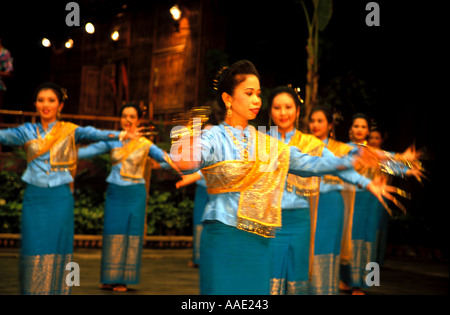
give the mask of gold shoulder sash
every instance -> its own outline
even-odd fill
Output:
[[[49,151],[56,154],[51,154],[51,161],[52,165],[67,164],[76,163],[76,155],[71,154],[69,155],[63,153],[73,148],[75,152],[75,147],[74,131],[78,126],[69,122],[57,122],[45,137],[32,140],[25,144],[25,148],[27,152],[27,160],[29,162]],[[70,141],[69,146],[62,145],[65,141]],[[57,157],[62,154],[66,158]],[[38,136],[39,134],[39,130],[37,130]]]
[[[146,173],[146,166],[150,165],[147,160],[149,159],[148,154],[150,148],[153,144],[151,141],[143,137],[138,138],[130,140],[120,148],[116,148],[111,151],[111,161],[113,165],[118,165],[116,164],[122,163],[120,175],[125,179],[131,180],[136,179],[142,179]]]
[[[343,233],[341,243],[341,249],[340,258],[342,264],[348,264],[352,256],[352,244],[351,240],[352,236],[353,219],[355,196],[355,186],[344,182],[338,177],[330,175],[326,175],[324,178],[324,183],[335,184],[339,184],[343,186],[341,193],[344,204],[344,222]],[[335,156],[342,157],[348,154],[353,148],[352,146],[342,142],[333,139],[329,139],[327,147]]]
[[[338,141],[335,140],[330,138],[328,142],[327,148],[336,156],[338,157],[342,157],[348,154],[354,147],[345,143]]]
[[[353,256],[352,251],[353,250],[352,241],[353,217],[354,213],[355,197],[356,191],[355,186],[347,183],[343,183],[343,188],[341,194],[343,198],[344,206],[344,221],[342,238],[341,243],[340,262],[345,265],[349,264]]]
[[[256,139],[253,143],[259,146],[255,148],[254,161],[223,161],[202,169],[208,187],[207,191],[211,194],[217,194],[231,192],[240,192],[240,196],[237,214],[237,228],[266,237],[275,237],[276,229],[281,227],[281,201],[289,166],[289,158],[290,154],[289,147],[264,133],[256,132]],[[265,148],[261,149],[261,143],[265,143]]]
[[[327,148],[337,157],[342,157],[348,154],[353,148],[353,147],[347,144],[330,138],[328,142]],[[324,175],[323,178],[324,183],[335,185],[341,185],[344,183],[343,182],[339,177],[331,175]]]
[[[325,145],[321,140],[312,135],[304,134],[297,130],[289,143],[290,146],[294,146],[298,148],[302,153],[308,154],[312,156],[321,156]],[[287,184],[287,191],[292,192],[294,186],[296,189],[296,194],[303,196],[308,197],[312,195],[317,195],[319,192],[319,177],[311,177],[305,178],[292,174],[288,174]]]
[[[315,240],[315,235],[317,219],[317,212],[319,195],[320,185],[320,177],[311,177],[305,178],[292,174],[288,174],[287,183],[287,190],[292,192],[294,186],[296,194],[307,197],[310,205],[311,229],[310,249],[309,268],[309,278],[311,281],[313,269],[314,248]],[[302,153],[306,153],[312,156],[321,156],[325,145],[322,141],[313,135],[305,134],[297,130],[292,138],[289,144],[298,148]]]

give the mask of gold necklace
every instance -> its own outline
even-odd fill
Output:
[[[249,152],[248,149],[251,138],[251,132],[250,134],[249,141],[247,141],[245,137],[243,142],[247,142],[247,147],[248,148],[244,148],[240,142],[238,140],[233,134],[227,125],[223,124],[225,129],[232,139],[234,143],[238,148],[240,152],[241,158],[243,155],[244,161],[248,161]],[[245,136],[245,134],[244,133],[244,138]]]
[[[38,139],[42,139],[43,138],[39,130],[39,129],[38,125],[36,128]],[[44,135],[44,139],[47,134],[48,132],[48,128],[46,131],[43,127]]]

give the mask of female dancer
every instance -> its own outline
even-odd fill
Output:
[[[346,223],[346,227],[351,230],[351,250],[349,259],[341,259],[341,278],[340,289],[344,291],[351,291],[353,295],[365,295],[361,288],[368,288],[365,280],[366,276],[366,265],[370,262],[374,261],[376,234],[378,220],[374,219],[378,208],[378,204],[372,195],[355,187],[356,191],[353,210],[353,214],[347,218],[352,221]],[[370,132],[370,120],[366,115],[359,113],[352,117],[352,124],[349,132],[351,141],[349,144],[355,146],[358,144],[367,144],[367,139]],[[365,170],[365,176],[372,177],[375,175],[371,169]],[[344,231],[344,233],[349,233],[349,231]]]
[[[321,178],[316,232],[314,262],[314,272],[310,288],[312,294],[339,294],[339,283],[340,275],[339,271],[344,218],[344,197],[348,199],[354,198],[352,191],[344,190],[344,184],[341,179],[334,176],[327,175]],[[324,142],[329,150],[336,156],[344,156],[354,148],[350,145],[337,141],[329,137],[331,131],[333,126],[333,120],[331,112],[325,107],[317,107],[312,109],[309,118],[309,129],[312,134]]]
[[[253,64],[247,60],[242,60],[225,69],[218,80],[218,101],[226,114],[221,123],[202,133],[200,141],[194,140],[194,145],[190,147],[192,138],[188,135],[182,134],[183,128],[179,129],[179,139],[173,143],[171,150],[172,158],[181,170],[193,172],[201,169],[206,181],[210,198],[203,216],[203,230],[201,240],[200,271],[200,294],[269,294],[272,271],[272,256],[269,249],[270,240],[281,226],[281,200],[288,171],[300,176],[319,176],[345,169],[352,168],[352,158],[339,159],[335,157],[321,158],[301,153],[297,148],[288,146],[248,125],[250,120],[255,119],[261,106],[259,75]],[[188,148],[188,152],[190,159],[184,159],[178,150]],[[377,195],[381,198],[384,189],[377,187]]]
[[[107,152],[111,152],[112,169],[107,179],[108,185],[106,194],[101,269],[101,288],[122,292],[127,291],[127,285],[139,283],[140,273],[140,266],[142,250],[147,196],[146,179],[145,175],[150,173],[148,156],[162,164],[163,168],[170,169],[169,165],[166,161],[166,153],[143,136],[132,140],[120,141],[101,141],[79,149],[79,158],[90,158]],[[120,111],[120,120],[121,126],[125,131],[139,127],[143,112],[136,104],[125,104]]]
[[[25,145],[28,161],[27,167],[22,177],[23,181],[27,184],[23,202],[21,229],[22,234],[20,268],[21,288],[22,294],[70,294],[70,287],[65,284],[65,266],[72,261],[74,226],[74,202],[70,185],[73,181],[77,160],[76,143],[87,141],[96,141],[134,138],[140,134],[137,129],[131,129],[125,132],[113,131],[103,131],[90,127],[80,127],[71,123],[61,121],[57,118],[63,108],[66,97],[62,89],[53,83],[44,83],[37,88],[35,96],[35,106],[41,121],[37,123],[26,123],[18,127],[4,130],[0,130],[0,143],[4,145],[15,146]]]
[[[282,227],[271,244],[275,262],[272,283],[272,294],[308,294],[308,266],[312,269],[313,288],[312,292],[316,294],[336,294],[337,285],[334,281],[333,273],[338,265],[339,260],[333,254],[340,245],[340,238],[335,240],[339,232],[340,215],[331,211],[324,213],[322,204],[324,199],[320,196],[318,212],[317,203],[319,196],[319,177],[303,178],[290,174],[287,179],[282,201]],[[333,156],[324,143],[314,136],[301,133],[296,127],[300,111],[301,99],[294,89],[288,86],[284,86],[274,89],[269,97],[270,115],[272,120],[278,128],[278,139],[285,143],[298,148],[301,152],[316,156],[329,157]],[[363,188],[367,187],[371,181],[352,170],[335,173],[338,178]],[[348,146],[347,154],[355,148]],[[342,225],[340,230],[342,234]]]
[[[375,254],[374,261],[378,263],[380,267],[384,265],[385,259],[388,226],[389,220],[389,215],[387,211],[379,204],[376,213],[375,218],[378,222],[375,245]],[[381,150],[384,140],[384,136],[380,130],[375,129],[371,130],[368,139],[368,145],[373,148]]]

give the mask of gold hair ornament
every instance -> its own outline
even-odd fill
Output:
[[[228,66],[223,66],[217,73],[214,80],[213,79],[213,84],[214,90],[218,91],[218,87],[220,79],[220,78],[224,70],[228,68]]]
[[[68,89],[62,88],[61,87],[62,98],[62,102],[64,102],[68,99],[67,90]]]
[[[298,87],[295,88],[291,85],[293,84],[291,84],[286,85],[290,88],[292,88],[296,94],[299,100],[303,105],[304,101],[301,97],[300,94],[301,89]]]

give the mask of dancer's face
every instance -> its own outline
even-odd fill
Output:
[[[356,118],[353,123],[350,129],[350,133],[351,135],[352,141],[357,142],[362,142],[366,140],[369,134],[369,129],[368,124],[366,120],[362,118]]]
[[[278,126],[280,132],[285,133],[293,130],[297,119],[300,113],[300,109],[296,107],[295,103],[291,95],[287,93],[280,93],[274,97],[271,106],[271,117],[276,126]]]
[[[51,123],[57,120],[58,111],[61,111],[65,103],[60,103],[56,93],[51,89],[42,89],[38,94],[35,102],[35,106],[38,113],[42,121],[40,122]]]
[[[325,140],[328,136],[332,128],[332,124],[329,123],[323,111],[315,111],[311,116],[309,122],[309,129],[312,134],[318,138],[322,140]]]
[[[383,139],[380,132],[378,131],[371,131],[368,140],[368,145],[372,147],[380,149],[382,145],[383,141]]]
[[[135,128],[139,126],[140,122],[140,117],[139,119],[137,111],[135,108],[131,107],[127,107],[123,109],[122,114],[120,118],[120,121],[122,129],[128,131],[131,127]]]
[[[229,122],[233,125],[240,125],[244,128],[248,121],[256,118],[261,106],[261,91],[259,79],[254,75],[247,75],[245,80],[236,87],[232,96],[224,92],[222,96],[225,104],[231,104],[232,113],[232,117],[225,119],[227,123]]]

